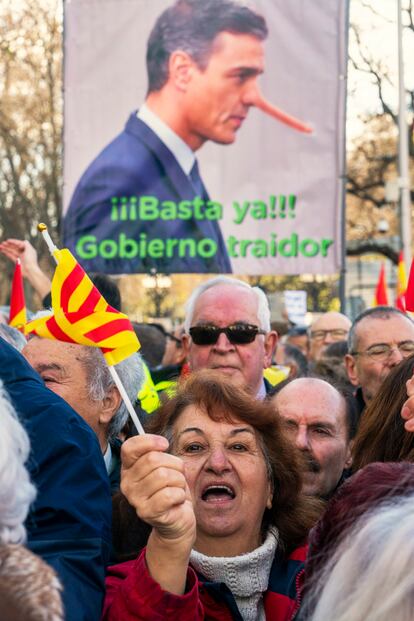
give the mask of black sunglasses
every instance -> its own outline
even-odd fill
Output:
[[[238,345],[252,343],[258,334],[266,334],[266,331],[262,330],[257,326],[249,324],[238,324],[236,323],[223,328],[211,325],[209,326],[195,326],[190,328],[189,332],[193,341],[197,345],[212,345],[216,343],[221,333],[225,333],[230,343]]]

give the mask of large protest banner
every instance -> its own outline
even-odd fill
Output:
[[[267,274],[334,273],[340,268],[344,157],[346,48],[348,8],[346,1],[318,0],[259,0],[249,4],[266,18],[269,34],[265,42],[265,71],[259,79],[260,89],[269,101],[312,127],[312,134],[300,132],[251,106],[232,144],[205,143],[196,153],[204,188],[183,173],[169,149],[146,127],[135,116],[145,99],[148,85],[145,62],[147,39],[159,15],[173,3],[167,0],[65,0],[64,127],[64,241],[86,270],[116,274],[148,272],[232,272],[236,274]],[[115,146],[98,155],[128,124]],[[126,150],[136,148],[134,163]],[[214,104],[205,98],[206,111]],[[139,183],[134,177],[142,169]],[[75,193],[78,182],[89,167]],[[154,166],[159,176],[154,179]]]

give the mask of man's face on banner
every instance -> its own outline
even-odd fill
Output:
[[[262,42],[254,36],[222,32],[215,39],[207,66],[203,71],[194,64],[191,80],[188,85],[186,111],[188,136],[193,149],[198,148],[208,140],[223,144],[230,144],[235,141],[237,131],[241,126],[247,115],[250,107],[255,103],[258,88],[257,78],[264,70],[264,51]]]

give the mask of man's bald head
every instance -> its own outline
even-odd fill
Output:
[[[303,481],[303,489],[306,494],[326,498],[333,492],[341,478],[343,470],[351,466],[350,441],[352,433],[350,422],[348,418],[347,404],[343,395],[329,383],[321,379],[313,378],[299,378],[289,383],[277,393],[272,399],[288,433],[305,458],[305,465]]]

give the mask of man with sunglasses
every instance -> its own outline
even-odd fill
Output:
[[[232,278],[221,276],[204,283],[195,289],[188,302],[184,328],[183,345],[191,371],[205,368],[214,369],[232,378],[235,385],[243,386],[260,398],[264,398],[270,386],[263,378],[263,370],[270,366],[277,341],[277,333],[270,330],[270,311],[267,299],[263,291],[257,287],[252,287],[245,282]]]
[[[357,389],[355,394],[359,411],[362,412],[365,406],[377,393],[383,381],[393,367],[400,363],[403,359],[414,353],[414,323],[410,317],[395,308],[386,306],[378,306],[367,310],[360,314],[353,322],[348,339],[348,353],[345,358],[346,366],[349,379]]]

